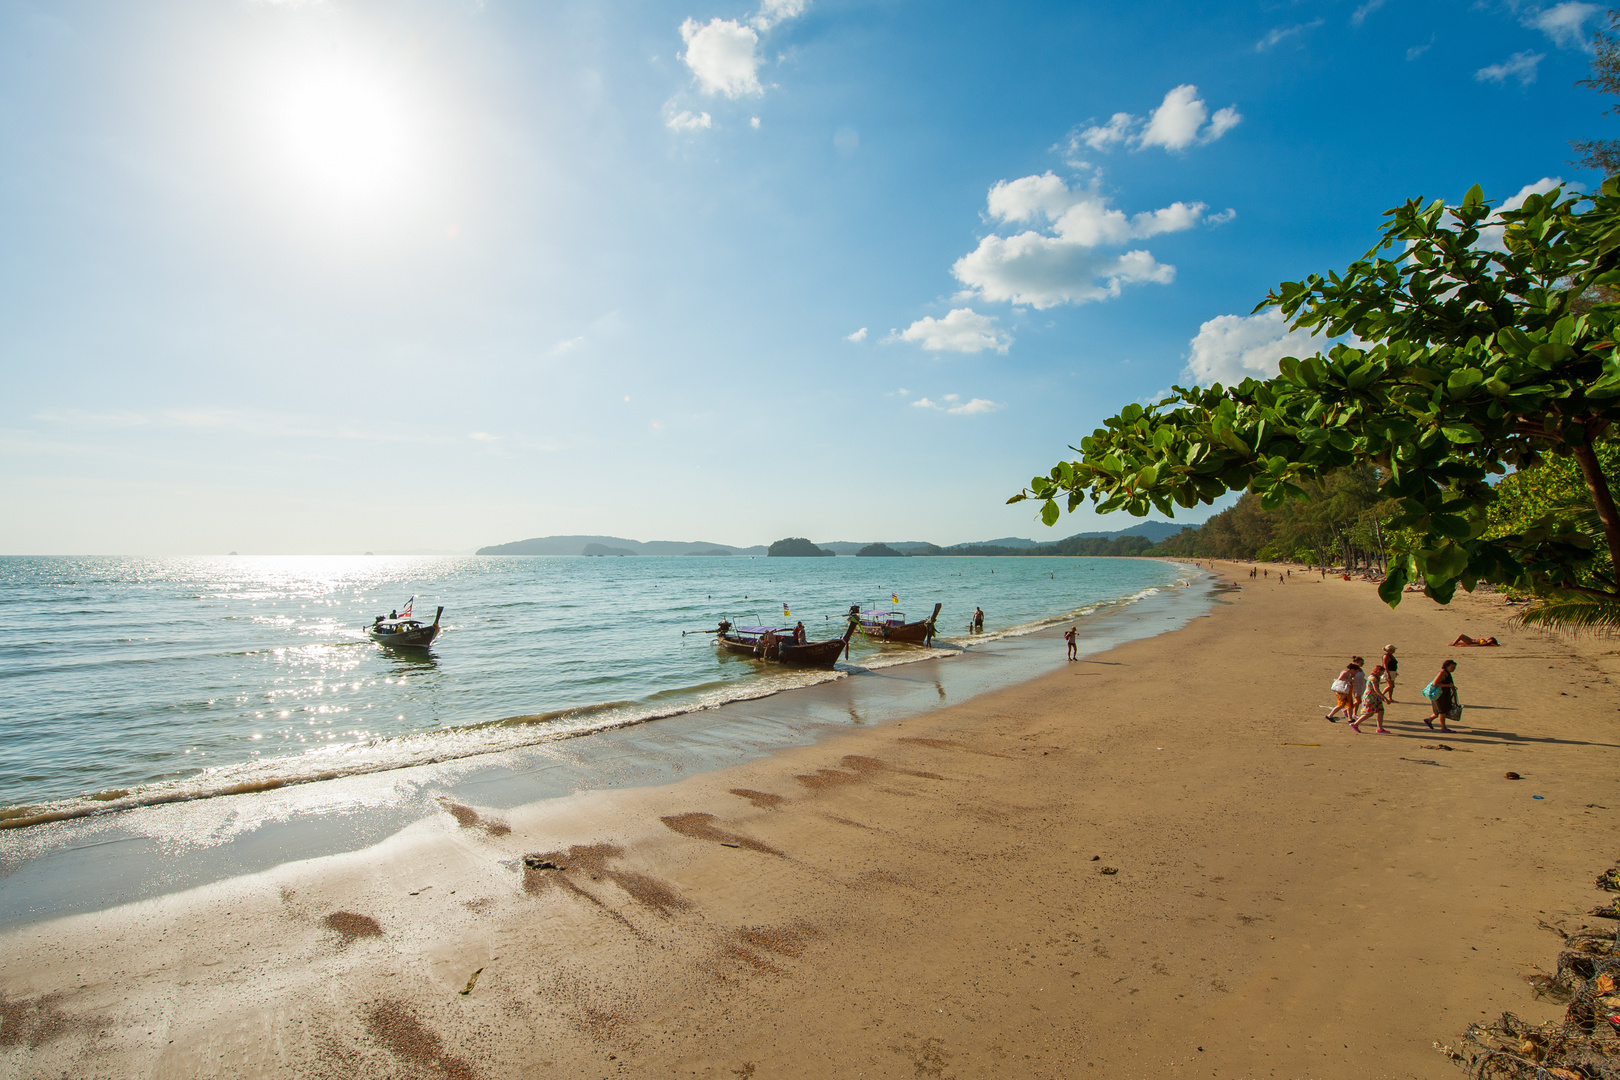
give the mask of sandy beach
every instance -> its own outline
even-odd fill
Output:
[[[377,845],[98,912],[32,924],[0,935],[0,1075],[23,1077],[982,1077],[1448,1077],[1462,1074],[1433,1047],[1505,1009],[1538,1021],[1561,1011],[1534,998],[1526,976],[1552,965],[1560,939],[1537,923],[1576,925],[1602,897],[1591,882],[1617,858],[1620,651],[1612,640],[1572,640],[1515,629],[1499,595],[1463,596],[1446,608],[1414,595],[1392,613],[1369,585],[1297,573],[1285,584],[1216,563],[1235,590],[1185,628],[1125,645],[1007,690],[658,787],[589,792],[500,811],[456,804]],[[1385,642],[1398,644],[1403,669],[1385,736],[1325,721],[1330,683],[1351,652],[1374,661]],[[1420,689],[1445,657],[1454,658],[1466,717],[1451,736],[1428,731]],[[1449,649],[1457,633],[1499,636],[1501,649]]]

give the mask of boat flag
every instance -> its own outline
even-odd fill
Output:
[[[897,592],[891,594],[891,602],[897,604],[899,603]]]
[[[411,617],[412,611],[412,606],[414,603],[415,595],[413,595],[404,607],[400,616],[402,618],[407,618]]]
[[[783,618],[785,619],[790,617],[789,606],[784,602],[783,609]]]

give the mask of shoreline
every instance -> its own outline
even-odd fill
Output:
[[[704,707],[682,709],[610,727],[540,738],[525,746],[204,796],[161,796],[131,807],[92,806],[0,832],[0,931],[66,913],[98,910],[273,867],[284,862],[335,854],[375,844],[420,819],[439,814],[445,798],[502,810],[598,788],[611,789],[659,784],[825,738],[853,725],[884,723],[1028,680],[1062,663],[1058,624],[1050,620],[1027,633],[999,633],[962,649],[906,659],[897,651],[878,666],[857,666],[833,678]],[[1088,654],[1203,614],[1208,606],[1206,571],[1192,571],[1185,560],[1165,560],[1188,571],[1188,585],[1097,605],[1103,611],[1079,620],[1081,650]],[[77,853],[93,845],[98,850],[93,864]]]
[[[1431,1047],[1506,1009],[1536,1021],[1562,1010],[1533,998],[1523,975],[1555,958],[1559,940],[1536,922],[1574,924],[1598,897],[1591,876],[1613,862],[1613,784],[1620,772],[1611,642],[1565,642],[1509,627],[1486,597],[1385,609],[1367,583],[1299,580],[1281,587],[1219,563],[1222,581],[1238,584],[1205,617],[1004,688],[881,725],[866,725],[666,784],[597,790],[506,810],[469,800],[361,850],[299,862],[113,909],[0,933],[8,1028],[0,1059],[16,1075],[220,1076],[581,1075],[1154,1076],[1453,1077],[1455,1067]],[[1324,722],[1328,684],[1349,651],[1368,652],[1398,641],[1404,664],[1387,738]],[[1445,656],[1457,657],[1466,719],[1447,740],[1422,729],[1417,689]],[[1501,650],[1447,650],[1457,631],[1501,636]]]
[[[780,665],[754,665],[725,655],[720,660],[753,668],[753,679],[733,682],[718,676],[691,685],[666,687],[636,699],[594,701],[546,710],[489,716],[300,753],[257,756],[176,775],[0,806],[0,832],[165,804],[259,792],[523,750],[552,742],[762,699],[859,674],[956,654],[1007,639],[1032,636],[1063,622],[1123,612],[1148,595],[1190,584],[1193,578],[1184,577],[1175,583],[1148,585],[1131,594],[1084,601],[1062,614],[1032,616],[1026,621],[961,638],[943,634],[934,645],[920,649],[861,648],[859,661],[845,657],[837,669],[794,668]],[[1192,572],[1185,560],[1155,559],[1185,575]]]

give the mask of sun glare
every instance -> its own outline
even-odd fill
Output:
[[[260,88],[266,166],[303,198],[350,212],[377,212],[406,197],[421,175],[419,139],[406,91],[388,73],[357,58],[334,53],[270,66]]]

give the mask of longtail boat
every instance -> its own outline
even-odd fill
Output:
[[[363,628],[367,637],[378,644],[395,648],[426,648],[434,641],[440,631],[440,623],[444,607],[439,605],[433,622],[428,625],[409,617],[399,617],[393,618],[378,616],[373,623]]]
[[[903,613],[895,610],[877,609],[858,610],[858,605],[851,607],[851,617],[858,616],[861,631],[869,640],[924,644],[934,638],[935,624],[942,607],[942,603],[936,603],[932,613],[927,619],[907,623]]]
[[[786,665],[808,667],[832,667],[844,652],[856,627],[852,621],[843,637],[795,644],[792,629],[770,625],[738,626],[722,619],[715,633],[715,645],[729,653],[778,662]]]

